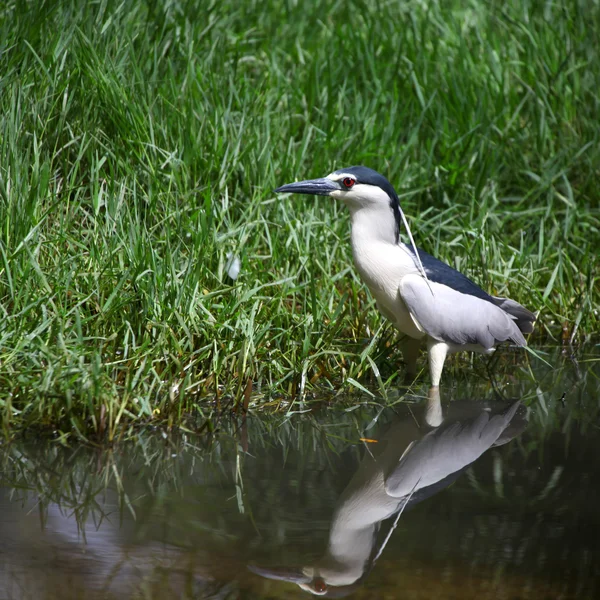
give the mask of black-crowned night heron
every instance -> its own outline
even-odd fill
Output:
[[[432,386],[438,386],[447,353],[466,350],[490,354],[498,343],[510,341],[519,346],[527,345],[523,334],[532,332],[535,315],[513,300],[491,296],[460,272],[416,247],[394,188],[384,176],[365,166],[355,166],[335,171],[326,177],[283,185],[274,191],[280,193],[296,193],[329,196],[343,201],[349,208],[351,215],[351,241],[354,260],[359,273],[375,298],[379,311],[407,336],[402,347],[409,377],[414,377],[419,349],[425,341],[427,345]],[[405,245],[400,239],[400,230],[403,222],[411,243]]]
[[[464,470],[490,448],[505,444],[523,431],[527,424],[526,413],[518,410],[520,402],[489,405],[481,401],[454,401],[443,413],[439,387],[431,387],[423,419],[409,410],[404,417],[395,422],[376,444],[369,444],[359,467],[337,502],[331,522],[326,553],[313,563],[298,567],[271,567],[249,566],[250,570],[264,577],[292,582],[313,595],[328,597],[345,597],[361,584],[380,555],[404,510],[436,494],[454,482]],[[380,530],[382,521],[391,519],[387,535],[383,536]]]

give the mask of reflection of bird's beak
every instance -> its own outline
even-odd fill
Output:
[[[274,580],[286,581],[298,584],[305,584],[310,582],[311,578],[305,575],[300,568],[288,567],[278,567],[266,568],[253,565],[248,565],[249,570],[263,577]]]
[[[277,193],[289,193],[304,194],[328,196],[334,191],[341,189],[337,183],[327,178],[316,179],[303,181],[288,184],[281,186],[274,190]]]

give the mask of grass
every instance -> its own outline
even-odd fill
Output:
[[[321,175],[348,164],[366,164],[386,174],[396,187],[420,245],[475,278],[487,291],[512,297],[541,314],[532,344],[584,341],[598,331],[600,226],[599,170],[600,6],[585,2],[349,2],[345,3],[142,1],[7,1],[0,7],[0,410],[4,432],[35,425],[51,426],[66,436],[115,435],[123,423],[203,421],[213,413],[216,398],[242,399],[253,382],[253,404],[312,390],[336,390],[345,382],[366,385],[379,377],[382,390],[392,386],[398,373],[394,334],[381,320],[352,266],[345,209],[324,199],[277,198],[270,190],[284,182]],[[227,254],[241,256],[242,272],[235,283],[226,278]]]

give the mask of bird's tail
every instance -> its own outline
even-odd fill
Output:
[[[493,297],[493,302],[500,308],[513,317],[518,327],[522,333],[532,333],[534,329],[534,323],[536,320],[536,316],[517,302],[507,298]]]
[[[493,445],[493,447],[497,447],[509,442],[524,431],[528,424],[527,410],[521,405],[520,401],[516,401],[504,411],[504,416],[506,420],[506,425],[503,431]]]

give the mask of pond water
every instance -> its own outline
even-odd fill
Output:
[[[72,448],[26,439],[0,447],[0,599],[141,598],[268,599],[319,596],[383,599],[559,599],[600,598],[600,365],[597,354],[579,356],[577,363],[561,355],[551,358],[555,368],[536,371],[522,365],[504,369],[495,385],[469,373],[442,389],[441,398],[428,388],[389,401],[388,409],[375,402],[356,403],[347,411],[319,401],[291,406],[293,413],[223,420],[215,437],[144,431],[136,440],[107,449]]]

